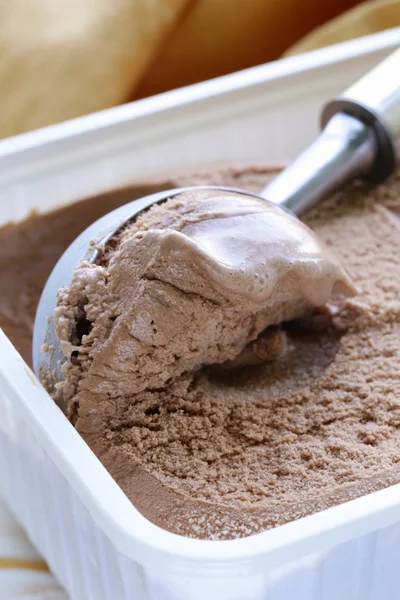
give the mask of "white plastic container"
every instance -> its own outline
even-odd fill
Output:
[[[400,484],[246,539],[219,542],[194,540],[171,534],[150,523],[136,510],[41,386],[4,335],[0,333],[0,462],[1,494],[73,600],[394,600],[400,597]],[[318,111],[324,101],[342,90],[400,44],[400,28],[301,57],[296,57],[49,128],[0,143],[0,190],[1,222],[23,218],[34,208],[42,211],[155,174],[215,161],[254,160],[281,161],[291,159],[316,136]]]

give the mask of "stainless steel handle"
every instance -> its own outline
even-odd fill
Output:
[[[400,48],[341,95],[327,104],[323,110],[321,119],[323,131],[314,143],[307,149],[286,169],[261,191],[261,195],[270,201],[290,209],[298,215],[315,205],[328,195],[356,177],[364,177],[379,181],[388,177],[400,163]]]
[[[382,180],[391,174],[396,166],[400,164],[400,49],[398,49],[337,98],[328,103],[323,110],[321,120],[323,128],[335,113],[344,112],[364,122],[372,127],[376,135],[378,144],[376,160],[373,165],[370,175],[373,179]]]
[[[376,143],[375,138],[370,127],[356,119],[344,113],[337,113],[329,122],[322,133],[312,145],[308,148],[290,165],[262,190],[260,195],[272,202],[289,209],[296,214],[300,215],[317,204],[324,198],[343,186],[353,178],[365,176],[371,169],[376,157]]]

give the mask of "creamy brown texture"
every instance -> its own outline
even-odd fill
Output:
[[[299,517],[400,481],[400,377],[400,315],[399,222],[396,216],[400,203],[400,179],[397,175],[391,182],[372,191],[356,185],[337,199],[329,201],[307,216],[307,221],[317,232],[320,239],[333,249],[352,276],[360,292],[327,326],[328,315],[322,313],[309,322],[286,326],[287,350],[280,360],[250,368],[226,372],[210,367],[201,371],[192,382],[183,376],[166,393],[157,389],[149,390],[143,402],[132,406],[120,417],[117,404],[108,434],[113,446],[113,451],[102,453],[102,443],[92,426],[82,434],[138,508],[156,523],[178,533],[201,537],[222,538],[246,535]],[[261,168],[237,172],[230,170],[217,172],[214,182],[257,190],[265,183],[266,172]],[[13,304],[6,285],[0,303],[0,313],[11,337],[23,348],[25,337],[8,320],[5,309]],[[21,249],[22,257],[15,252],[15,261],[32,291],[42,285]],[[35,218],[35,228],[25,224],[25,240],[40,233],[40,218]],[[193,178],[184,178],[172,184],[210,182],[211,176],[206,174]],[[6,232],[10,241],[15,232],[11,225]],[[65,211],[73,221],[76,207]],[[122,452],[131,457],[129,461],[118,459]],[[15,322],[25,314],[15,309]],[[276,356],[282,353],[278,336]]]
[[[64,208],[46,214],[32,213],[29,218],[17,224],[9,223],[0,228],[2,251],[0,255],[0,326],[12,341],[28,364],[32,365],[31,346],[34,317],[41,292],[53,267],[62,254],[79,233],[100,217],[120,206],[133,200],[162,190],[209,182],[210,174],[206,170],[197,173],[183,174],[177,177],[166,178],[143,185],[135,185],[77,202]],[[216,185],[227,184],[237,188],[254,189],[257,185],[257,180],[261,177],[266,181],[276,173],[278,168],[259,166],[248,169],[232,168],[225,168],[213,173],[212,177]]]
[[[160,205],[154,205],[113,238],[96,265],[85,261],[76,268],[71,284],[59,291],[54,314],[57,334],[67,361],[63,368],[66,378],[58,387],[72,420],[78,419],[77,427],[88,429],[95,420],[98,435],[106,441],[110,421],[119,418],[134,404],[142,402],[142,392],[169,387],[183,375],[193,378],[200,367],[233,360],[268,327],[309,314],[313,307],[320,306],[339,293],[350,294],[354,291],[349,278],[331,254],[321,246],[311,230],[290,214],[257,198],[241,194],[200,190],[180,195]],[[115,415],[115,405],[120,406],[120,416]]]
[[[0,228],[0,235],[2,251],[0,255],[0,326],[11,340],[28,364],[32,364],[32,352],[31,347],[34,318],[41,292],[52,269],[62,254],[79,233],[100,217],[121,205],[149,193],[174,186],[175,182],[171,180],[149,186],[136,186],[82,201],[47,214],[32,213],[29,218],[17,224],[9,223]]]

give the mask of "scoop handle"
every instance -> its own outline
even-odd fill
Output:
[[[320,135],[296,160],[261,191],[262,196],[279,205],[287,208],[299,215],[317,204],[326,197],[341,188],[354,178],[365,178],[375,181],[382,181],[391,175],[400,161],[400,48],[392,54],[338,97],[328,103],[323,110],[321,118],[322,130]]]
[[[328,103],[322,112],[321,121],[323,129],[333,115],[339,112],[348,114],[373,127],[377,142],[376,158],[369,174],[373,180],[382,180],[389,176],[400,163],[400,47],[338,97]]]

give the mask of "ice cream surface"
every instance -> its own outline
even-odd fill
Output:
[[[74,405],[73,393],[70,399],[71,413],[80,433],[141,512],[162,527],[184,535],[222,539],[248,535],[400,482],[399,454],[400,442],[400,350],[398,345],[400,316],[399,221],[400,176],[373,190],[356,184],[308,214],[305,220],[349,272],[360,293],[348,299],[336,314],[320,311],[308,318],[288,322],[280,328],[269,327],[231,361],[187,371],[161,387],[149,388],[121,399],[105,392],[106,401],[96,402],[93,392]],[[229,168],[186,175],[137,190],[133,188],[91,200],[87,200],[48,215],[36,215],[21,224],[11,225],[0,231],[3,247],[0,274],[6,280],[0,301],[0,323],[14,343],[26,356],[35,305],[50,268],[61,252],[86,225],[118,205],[161,188],[212,183],[259,191],[272,171],[262,166],[241,169]],[[103,255],[98,266],[108,269],[122,237],[134,237],[134,230],[123,232],[112,251]],[[82,318],[76,341],[95,327]],[[213,292],[233,299],[231,292],[213,285]],[[75,365],[77,372],[87,367]],[[165,328],[173,320],[165,319]]]

